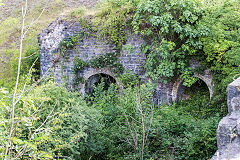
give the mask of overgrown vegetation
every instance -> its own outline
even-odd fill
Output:
[[[118,55],[120,54],[116,53],[112,52],[113,53],[107,53],[103,55],[101,55],[97,57],[92,59],[88,62],[83,61],[82,59],[77,59],[79,58],[75,57],[74,62],[74,66],[73,70],[75,75],[74,84],[77,85],[78,85],[79,81],[81,83],[84,83],[84,79],[79,74],[84,68],[88,66],[96,69],[103,68],[107,68],[115,74],[118,75],[122,73],[123,71],[123,67],[121,63],[119,63]]]
[[[208,30],[207,26],[199,25],[198,22],[204,14],[204,9],[202,6],[201,2],[188,0],[179,1],[169,0],[166,1],[162,0],[156,0],[152,1],[145,1],[138,5],[136,15],[135,13],[133,24],[136,32],[140,32],[145,38],[149,44],[143,47],[143,51],[147,56],[147,60],[145,66],[146,71],[147,69],[147,76],[151,77],[154,80],[161,78],[160,80],[166,82],[173,77],[177,75],[185,74],[186,75],[185,71],[187,71],[189,66],[189,62],[193,57],[197,58],[197,54],[202,47],[202,45],[199,38],[208,35]],[[191,75],[185,78],[183,79],[190,79]],[[190,85],[194,83],[195,79],[193,80]]]
[[[39,52],[36,37],[37,28],[27,36],[24,42],[24,55],[21,68],[22,74],[15,103],[16,110],[14,124],[13,136],[9,138],[11,107],[12,103],[14,78],[10,76],[0,82],[0,159],[10,159],[14,158],[27,159],[132,159],[210,159],[217,149],[216,138],[216,131],[219,120],[226,114],[226,87],[233,79],[238,77],[240,72],[240,9],[238,1],[223,0],[219,5],[215,5],[215,1],[211,3],[207,1],[188,0],[105,0],[100,3],[96,11],[92,14],[85,15],[86,9],[82,8],[71,13],[70,17],[79,21],[86,30],[91,31],[98,40],[105,40],[115,46],[116,52],[102,55],[87,62],[75,57],[74,64],[75,83],[84,83],[84,79],[79,74],[85,67],[100,68],[108,68],[119,75],[119,81],[125,86],[120,95],[118,86],[111,84],[107,87],[104,80],[94,87],[93,92],[84,98],[77,92],[71,92],[47,79],[40,84],[35,81],[39,79]],[[168,106],[163,104],[156,106],[153,102],[154,90],[156,86],[153,82],[159,80],[166,83],[178,77],[182,78],[185,86],[191,87],[197,80],[192,74],[197,71],[199,72],[208,67],[214,76],[214,95],[210,101],[205,89],[187,93],[189,98]],[[141,34],[146,42],[142,47],[142,51],[147,57],[145,65],[146,77],[150,79],[149,83],[143,85],[138,75],[133,75],[129,72],[122,74],[123,68],[118,59],[121,50],[127,39],[133,32]],[[8,41],[10,36],[17,37],[18,30],[11,28],[19,23],[19,19],[11,17],[2,22],[1,27],[9,32],[1,34],[0,45],[12,46],[3,51],[5,56],[11,56],[10,63],[4,67],[10,69],[11,74],[16,74],[17,43]],[[84,32],[63,40],[60,45],[60,51],[63,56],[68,49],[73,49],[79,41],[83,40],[83,34],[89,34]],[[197,60],[202,64],[200,68],[193,69],[188,65],[193,58]],[[10,157],[5,153],[9,141],[13,143]]]

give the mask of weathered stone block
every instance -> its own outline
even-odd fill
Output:
[[[227,89],[228,93],[228,108],[229,114],[220,121],[217,131],[217,138],[218,150],[213,157],[212,160],[223,160],[227,159],[232,160],[237,160],[237,158],[240,158],[240,76],[238,79],[229,84]]]

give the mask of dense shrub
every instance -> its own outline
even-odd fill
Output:
[[[152,153],[154,158],[162,158],[166,159],[171,157],[173,159],[209,159],[213,155],[217,148],[216,141],[216,133],[217,125],[220,119],[221,118],[217,115],[204,119],[196,119],[187,112],[180,111],[172,105],[168,107],[163,107],[158,113],[154,122],[153,128],[151,136],[150,149],[150,153]]]
[[[240,56],[239,52],[240,50],[240,34],[239,30],[240,24],[240,12],[239,3],[236,1],[232,1],[224,0],[222,5],[210,6],[206,12],[206,15],[200,20],[200,24],[207,26],[210,30],[209,35],[200,39],[203,44],[203,48],[204,54],[202,54],[202,65],[209,67],[213,74],[214,82],[215,97],[214,97],[213,101],[216,101],[215,106],[226,107],[226,88],[228,84],[232,82],[234,77],[240,76],[240,60],[239,62]]]
[[[189,66],[189,62],[193,57],[197,58],[199,50],[201,50],[202,46],[201,42],[199,40],[200,37],[208,35],[208,29],[203,25],[199,25],[198,22],[204,14],[204,8],[199,1],[185,0],[175,1],[177,0],[146,0],[148,1],[143,1],[136,7],[137,13],[134,15],[133,26],[136,32],[142,34],[147,43],[143,46],[142,50],[146,55],[147,57],[145,65],[146,75],[155,80],[158,80],[166,82],[174,77],[181,75],[185,73],[184,80],[188,81],[189,85],[193,84],[196,80],[192,75],[186,72],[190,70]]]
[[[28,158],[26,157],[40,158],[67,157],[75,159],[88,159],[96,154],[99,155],[104,151],[104,143],[101,143],[101,139],[98,139],[97,133],[104,127],[104,123],[101,123],[102,117],[100,113],[94,108],[88,106],[79,93],[73,92],[69,92],[64,87],[58,86],[55,83],[49,82],[35,88],[28,93],[26,92],[21,96],[16,106],[16,120],[17,126],[14,138],[15,153],[20,153],[21,149],[26,145],[26,152],[23,157]],[[6,131],[2,132],[0,136],[1,146],[6,145],[7,131],[9,128],[8,120],[9,113],[9,109],[11,105],[11,99],[6,98],[11,96],[11,94],[1,88],[0,93],[0,102],[3,106],[0,107],[1,117],[0,129],[6,129]],[[4,154],[4,147],[0,147],[1,150]],[[27,86],[26,89],[30,89],[31,86]]]
[[[204,92],[192,94],[190,99],[170,106],[162,106],[159,108],[155,107],[152,102],[152,90],[150,86],[147,87],[143,85],[133,87],[131,86],[127,87],[123,92],[121,98],[117,94],[117,89],[112,85],[105,91],[103,81],[95,88],[90,105],[97,107],[104,117],[105,128],[98,134],[103,135],[104,139],[108,139],[112,143],[107,143],[107,149],[105,154],[108,159],[142,159],[142,141],[145,136],[146,140],[144,150],[143,159],[159,159],[209,159],[217,149],[216,142],[216,130],[218,123],[221,118],[209,101],[209,96]],[[151,113],[153,113],[153,117],[151,117]],[[148,133],[147,139],[146,137],[146,133]]]
[[[41,95],[49,98],[42,106],[41,116],[44,117],[39,120],[40,121],[44,120],[52,109],[56,115],[56,119],[54,124],[58,125],[52,133],[51,135],[52,141],[47,143],[44,147],[56,147],[55,156],[62,156],[69,157],[75,159],[88,159],[97,155],[101,155],[102,152],[104,152],[104,143],[102,143],[101,139],[98,135],[99,131],[104,127],[104,123],[102,123],[102,117],[100,113],[95,108],[87,106],[85,101],[79,93],[75,92],[69,92],[63,87],[56,86],[56,84],[49,84],[41,86],[42,91]]]
[[[127,73],[119,77],[125,88],[119,93],[118,87],[112,84],[107,88],[103,81],[95,87],[93,93],[84,98],[77,92],[69,92],[63,87],[51,82],[45,82],[38,86],[31,86],[32,73],[35,80],[39,78],[39,60],[33,67],[33,71],[29,72],[30,76],[26,76],[32,64],[39,56],[37,45],[25,47],[24,56],[29,58],[23,60],[22,70],[24,75],[20,78],[26,81],[26,87],[20,87],[16,105],[16,129],[13,138],[13,155],[21,154],[23,147],[26,154],[19,157],[23,159],[51,159],[55,158],[90,159],[209,159],[216,150],[216,129],[220,118],[226,114],[226,87],[240,72],[240,58],[239,54],[240,48],[240,16],[239,5],[235,2],[226,0],[220,5],[211,5],[207,6],[199,1],[191,0],[143,0],[107,0],[100,3],[100,7],[105,7],[93,17],[90,29],[94,32],[98,30],[98,38],[107,40],[110,44],[114,44],[118,52],[127,39],[127,29],[141,33],[146,42],[142,47],[142,51],[147,57],[145,65],[146,75],[152,79],[166,82],[178,76],[184,80],[184,86],[190,86],[198,80],[193,76],[194,70],[189,67],[189,61],[193,58],[199,60],[202,66],[199,71],[209,67],[214,76],[214,96],[210,102],[205,93],[193,93],[190,99],[168,106],[156,106],[152,103],[154,84],[141,84],[138,76]],[[3,154],[8,141],[8,133],[10,121],[9,117],[12,97],[12,93],[1,87],[0,92],[0,158],[4,158]],[[115,73],[122,73],[123,69],[117,58],[118,54],[110,53],[103,56],[98,57],[87,64],[81,60],[76,61],[74,69],[75,74],[84,67],[88,65],[94,68],[111,67]],[[79,37],[74,37],[65,40],[60,44],[61,53],[74,47]],[[11,58],[11,72],[15,72],[17,56]],[[82,9],[70,16],[79,18],[78,14],[83,14]],[[11,84],[1,81],[6,86],[12,86]],[[9,54],[13,50],[8,50]]]

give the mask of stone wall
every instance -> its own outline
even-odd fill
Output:
[[[209,91],[210,98],[212,98],[213,94],[213,85],[214,87],[213,80],[212,82],[213,77],[209,69],[205,69],[207,70],[204,70],[202,74],[196,73],[194,73],[194,77],[196,77],[203,81],[207,86]],[[177,100],[181,99],[181,95],[183,91],[184,87],[183,84],[182,86],[183,80],[179,78],[175,81],[175,82],[172,87],[172,100],[175,101],[179,101]],[[197,60],[192,60],[190,63],[191,68],[195,69],[195,68],[200,66],[200,65]]]
[[[55,79],[57,83],[66,83],[69,89],[73,89],[73,82],[74,76],[73,70],[74,64],[74,60],[76,57],[83,60],[87,62],[96,57],[103,54],[111,52],[115,52],[113,45],[107,44],[103,41],[98,40],[97,37],[91,36],[84,36],[83,40],[79,40],[78,45],[73,49],[67,50],[64,57],[60,56],[59,51],[60,42],[67,38],[85,31],[81,28],[79,23],[73,23],[65,22],[61,20],[57,20],[50,24],[48,28],[43,31],[38,37],[40,49],[40,54],[41,76],[46,75],[53,74]],[[119,58],[119,62],[124,66],[124,72],[129,71],[134,74],[135,73],[139,75],[144,79],[144,72],[142,72],[142,67],[145,60],[145,56],[141,52],[140,47],[144,42],[139,35],[132,35],[128,34],[126,45],[130,45],[134,47],[129,55],[128,51],[123,49]],[[114,73],[111,72],[109,68],[99,69],[95,69],[90,67],[86,67],[78,74],[86,80],[92,75],[102,73],[110,75],[116,78]],[[85,85],[79,85],[78,88],[81,88]],[[122,46],[125,48],[125,45]]]
[[[234,81],[230,84],[229,84],[227,89],[228,95],[228,101],[227,99],[228,107],[228,115],[221,120],[218,127],[217,132],[217,138],[218,150],[213,157],[212,160],[239,160],[240,158],[240,77]]]
[[[115,52],[113,45],[107,44],[103,41],[101,41],[95,36],[89,36],[93,34],[89,34],[88,36],[82,36],[83,40],[79,40],[78,44],[72,49],[67,50],[64,57],[59,55],[59,46],[61,41],[74,35],[79,34],[85,32],[77,22],[73,23],[66,22],[60,19],[53,22],[39,35],[40,57],[41,72],[41,76],[48,75],[52,74],[58,84],[65,83],[68,89],[80,89],[83,94],[85,93],[85,84],[79,84],[79,86],[73,86],[74,75],[73,70],[75,57],[79,58],[85,61],[89,61],[94,58],[100,55],[111,52]],[[143,64],[144,64],[146,58],[144,54],[141,53],[141,45],[145,43],[141,36],[128,33],[126,44],[124,45],[119,57],[119,62],[124,66],[124,72],[129,71],[134,74],[135,73],[139,75],[143,81],[147,81],[144,76]],[[155,92],[154,101],[157,104],[161,104],[165,101],[168,105],[173,101],[180,99],[181,95],[179,91],[180,86],[182,85],[182,81],[178,79],[176,82],[170,82],[166,84],[158,82]],[[121,88],[122,87],[115,74],[111,72],[109,68],[95,69],[90,67],[86,67],[78,73],[86,82],[90,76],[101,73],[109,75],[113,77]],[[208,69],[201,75],[195,72],[195,76],[201,79],[206,83],[209,88],[210,95],[212,95],[212,76]],[[134,46],[130,54],[128,50],[123,49],[128,45]],[[199,66],[199,64],[195,61],[191,63],[192,68]]]

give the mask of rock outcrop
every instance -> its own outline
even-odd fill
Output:
[[[212,160],[240,160],[240,76],[239,78],[230,84],[229,84],[227,89],[228,95],[228,110],[229,114],[220,121],[217,131],[217,138],[218,150],[213,157]]]

